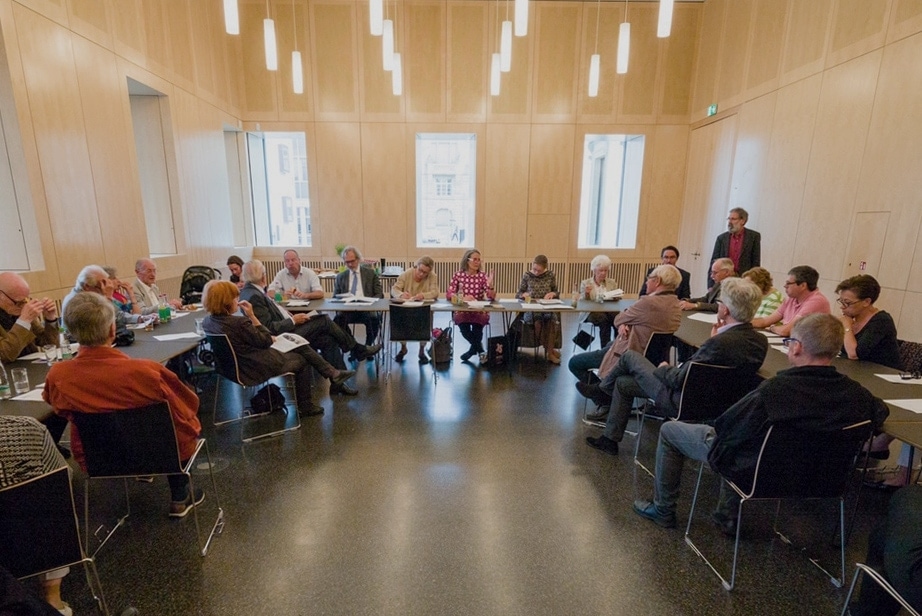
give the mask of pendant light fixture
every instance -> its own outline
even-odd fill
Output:
[[[598,53],[598,39],[600,12],[600,0],[597,0],[597,12],[595,36],[595,45],[594,52],[591,57],[589,74],[588,93],[588,97],[596,97],[598,93],[600,73],[600,57]]]
[[[266,62],[267,69],[275,72],[278,68],[278,63],[276,37],[274,22],[270,17],[269,2],[270,1],[266,0],[267,16],[264,20],[264,38]]]
[[[509,72],[511,68],[512,38],[513,34],[513,23],[509,19],[509,0],[505,0],[505,5],[506,13],[504,21],[502,22],[500,51],[501,55],[501,72]]]
[[[658,20],[657,36],[660,38],[665,38],[670,35],[672,22],[674,4],[674,0],[660,0]]]
[[[383,0],[369,0],[370,31],[373,36],[381,36],[383,31]]]
[[[492,96],[498,96],[500,93],[502,59],[501,50],[499,53],[494,53],[491,55],[490,90]],[[499,21],[499,0],[496,3],[496,19],[495,23]],[[500,43],[500,49],[502,46],[502,40]]]
[[[239,26],[239,21],[238,0],[223,0],[225,24],[225,29],[227,34],[235,35],[239,35],[240,31]]]
[[[392,55],[392,91],[395,96],[399,96],[402,95],[402,61],[401,54],[395,51]],[[395,13],[393,21],[392,40],[396,40],[396,28],[398,4],[395,1]]]
[[[625,0],[625,7],[624,20],[621,24],[619,30],[617,53],[616,72],[619,74],[626,74],[628,70],[629,55],[630,49],[630,24],[628,21],[628,0]]]
[[[522,37],[527,35],[528,21],[528,0],[515,0],[514,10],[515,26],[515,36]]]
[[[295,94],[303,94],[304,90],[303,70],[301,53],[298,49],[297,38],[297,26],[295,16],[295,2],[292,0],[292,19],[294,38],[294,51],[292,51],[292,76],[293,90]]]
[[[394,43],[394,23],[386,13],[388,9],[386,1],[384,6],[385,14],[385,18],[383,22],[382,37],[382,48],[383,68],[387,71],[391,71],[393,67]]]

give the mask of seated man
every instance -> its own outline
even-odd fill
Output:
[[[611,403],[603,435],[597,438],[587,437],[587,444],[615,456],[629,419],[635,396],[654,399],[657,411],[671,417],[676,415],[686,374],[690,365],[688,361],[678,368],[663,362],[658,368],[637,351],[627,351],[610,374],[603,378],[601,383],[584,389],[591,397],[598,390],[610,394],[617,390]],[[752,328],[750,321],[761,300],[761,292],[755,284],[749,281],[733,278],[724,281],[717,322],[713,327],[711,336],[689,360],[707,364],[736,367],[731,377],[744,384],[755,386],[755,375],[763,362],[768,348],[767,338]]]
[[[897,491],[889,500],[887,519],[871,533],[865,564],[879,572],[915,610],[922,611],[922,526],[919,522],[922,511],[922,485],[911,485]],[[865,577],[858,601],[849,605],[849,616],[896,616],[902,607],[875,582]]]
[[[711,270],[711,277],[714,281],[714,285],[710,287],[705,295],[700,297],[684,300],[681,304],[682,310],[698,310],[710,312],[717,312],[717,302],[721,295],[721,282],[729,278],[735,276],[734,266],[732,261],[728,258],[719,258],[712,263]]]
[[[346,270],[337,274],[334,285],[334,295],[351,294],[356,297],[383,298],[382,285],[377,273],[373,269],[366,267],[362,267],[362,255],[355,246],[347,246],[342,250],[341,257],[346,266]],[[366,331],[366,337],[365,344],[370,347],[377,339],[380,326],[380,318],[376,313],[367,311],[358,311],[354,312],[339,312],[333,320],[345,330],[350,323],[361,323],[365,325]]]
[[[622,355],[629,350],[643,353],[652,334],[656,332],[672,333],[678,329],[681,322],[681,313],[678,300],[674,292],[681,279],[678,269],[671,265],[660,265],[650,272],[645,283],[647,294],[616,317],[614,324],[618,332],[616,338],[606,347],[600,350],[576,354],[568,361],[568,368],[578,380],[577,389],[589,382],[589,369],[600,368],[600,378],[604,378],[614,367]],[[605,400],[606,407],[610,400]]]
[[[676,290],[676,294],[679,299],[685,299],[689,298],[691,294],[690,287],[690,273],[682,269],[677,267],[677,262],[680,255],[679,250],[674,246],[670,245],[665,247],[661,250],[661,260],[662,264],[668,264],[676,267],[681,274],[682,280]],[[645,280],[639,291],[639,296],[644,296],[646,292]],[[648,277],[655,268],[650,268],[647,272]]]
[[[142,322],[157,318],[151,315],[143,316],[140,311],[128,313],[118,309],[117,303],[114,298],[115,283],[103,267],[96,265],[87,265],[79,273],[74,287],[62,301],[62,310],[65,310],[71,300],[79,294],[85,292],[97,293],[104,296],[111,301],[116,308],[116,327],[119,332],[126,330],[127,324]]]
[[[815,313],[830,314],[830,305],[827,299],[817,288],[819,274],[815,269],[809,266],[796,266],[789,271],[784,286],[786,297],[779,308],[769,316],[752,320],[755,328],[766,328],[770,331],[781,336],[789,336],[796,321],[804,316]]]
[[[137,279],[134,284],[135,295],[141,306],[141,312],[145,315],[157,313],[159,308],[159,298],[161,294],[159,288],[156,284],[157,268],[156,264],[150,259],[140,259],[136,262],[135,269]],[[182,303],[178,298],[172,300],[168,300],[168,304],[177,309],[181,307]]]
[[[752,478],[760,449],[769,426],[776,423],[806,430],[834,430],[867,420],[879,428],[889,413],[887,406],[858,383],[839,373],[830,363],[842,347],[843,327],[832,315],[812,315],[795,323],[787,358],[792,367],[763,383],[720,416],[712,426],[674,421],[662,425],[657,446],[653,501],[635,501],[634,512],[666,528],[676,526],[676,507],[684,459],[707,461],[715,471],[732,478]],[[711,518],[727,534],[734,534],[738,503],[733,490],[722,486],[718,509]]]
[[[12,272],[1,272],[0,277],[0,362],[12,362],[20,356],[38,352],[42,344],[57,344],[59,330],[56,305],[53,300],[47,298],[39,299],[31,299],[29,285],[21,276]]]
[[[282,293],[286,299],[324,299],[324,293],[319,276],[313,270],[302,268],[300,258],[296,250],[288,249],[283,254],[285,268],[278,272],[269,287],[268,292],[273,295],[277,292]]]
[[[9,416],[0,416],[0,443],[4,443],[0,450],[0,489],[14,486],[66,466],[66,462],[56,448],[49,432],[37,421],[31,417]],[[72,615],[72,610],[61,598],[61,580],[70,572],[68,567],[47,572],[38,577],[42,583],[44,600],[62,614]],[[0,613],[5,613],[1,608]]]
[[[319,313],[312,317],[305,313],[290,313],[278,304],[263,291],[266,279],[266,269],[258,259],[245,263],[242,273],[245,285],[240,292],[240,299],[250,303],[258,320],[273,335],[289,332],[293,332],[309,340],[313,348],[338,370],[346,370],[343,358],[343,352],[351,352],[353,356],[363,359],[374,355],[382,349],[381,345],[365,346],[358,343],[348,330],[343,330],[325,315]],[[331,386],[330,394],[341,393],[347,395],[356,395],[358,391],[344,383],[336,386]]]
[[[197,415],[199,404],[197,395],[164,366],[152,360],[132,359],[112,346],[116,330],[114,305],[101,294],[85,292],[76,294],[68,303],[64,313],[64,321],[70,333],[81,346],[75,359],[54,364],[48,373],[42,395],[55,413],[71,421],[71,446],[75,460],[85,469],[85,460],[79,433],[72,420],[74,412],[96,413],[135,408],[162,401],[169,402],[181,457],[185,461],[193,454],[201,428]],[[171,495],[169,517],[181,518],[204,499],[204,491],[190,493],[187,476],[171,474],[168,478]]]

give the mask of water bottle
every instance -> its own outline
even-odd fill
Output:
[[[161,322],[165,323],[170,321],[172,315],[170,307],[167,302],[166,294],[159,296],[158,316]]]
[[[283,300],[283,295],[281,291],[276,289],[275,293],[274,298],[277,303],[281,303]]]
[[[1,361],[0,363],[0,400],[4,400],[12,398],[11,389],[10,382],[5,369]]]
[[[68,334],[64,326],[59,327],[59,346],[61,350],[61,359],[65,360],[73,358],[73,353]]]

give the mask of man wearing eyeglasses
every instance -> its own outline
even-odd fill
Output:
[[[818,272],[810,266],[803,265],[792,268],[788,273],[784,288],[787,297],[778,309],[768,316],[755,319],[751,322],[755,328],[766,328],[771,332],[781,336],[788,336],[797,320],[814,313],[827,314],[831,313],[829,301],[817,288],[819,276]]]
[[[38,299],[31,299],[29,284],[20,276],[12,272],[2,272],[0,276],[0,360],[10,363],[22,355],[37,352],[40,346],[46,344],[58,344],[58,329],[57,310],[54,301],[48,298]]]
[[[760,265],[760,248],[761,238],[759,233],[753,230],[744,228],[748,221],[748,212],[741,207],[736,207],[730,210],[727,220],[728,231],[721,234],[716,238],[714,249],[712,253],[711,262],[719,258],[728,258],[732,261],[735,271],[741,273]],[[715,281],[709,277],[709,286]]]
[[[347,269],[337,275],[334,284],[334,294],[338,296],[344,294],[350,294],[356,297],[383,298],[382,286],[378,274],[372,269],[368,267],[362,267],[362,255],[355,246],[346,246],[340,255]],[[358,311],[356,312],[341,312],[336,315],[334,322],[341,327],[346,328],[351,323],[361,323],[365,325],[366,331],[365,346],[372,346],[377,338],[380,327],[380,321],[378,315],[371,312]]]

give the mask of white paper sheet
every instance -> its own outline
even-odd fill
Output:
[[[394,304],[395,307],[421,307],[426,304],[422,301],[405,301],[398,304]]]
[[[893,405],[918,414],[922,414],[922,399],[896,399],[894,400],[885,400],[886,403]]]
[[[899,374],[876,374],[875,376],[892,383],[912,385],[922,385],[922,379],[902,379]]]
[[[764,336],[770,339],[778,338],[782,338],[779,335],[774,333],[767,330],[756,330]]]
[[[21,401],[32,401],[41,402],[43,401],[42,394],[43,389],[40,386],[39,388],[33,389],[26,393],[13,397],[12,400]]]
[[[310,305],[310,300],[298,299],[294,299],[288,301],[286,305],[288,307],[306,307]]]
[[[466,302],[467,306],[471,308],[484,308],[490,305],[492,303],[489,301],[470,301]]]
[[[154,339],[161,341],[172,341],[184,339],[198,339],[204,337],[192,332],[185,333],[167,334],[158,336],[154,336]]]
[[[689,319],[700,321],[713,324],[717,323],[717,313],[709,313],[697,312],[688,316]]]
[[[777,345],[773,344],[772,346],[771,344],[771,348],[784,353],[784,354],[788,354],[788,348],[783,346],[784,345]]]

